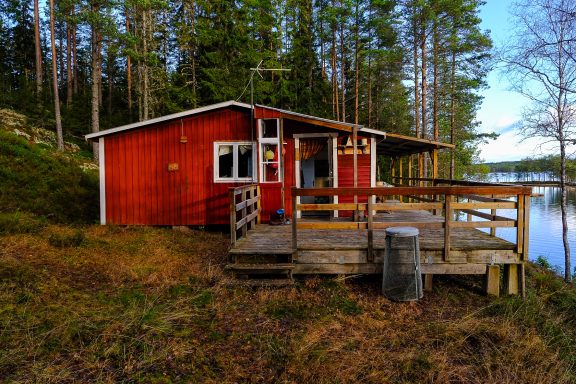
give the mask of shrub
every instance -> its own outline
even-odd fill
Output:
[[[46,218],[53,222],[92,223],[96,221],[98,216],[98,178],[97,171],[91,170],[82,170],[79,166],[79,161],[64,154],[55,153],[42,149],[11,133],[0,130],[0,207],[5,212],[26,211]]]
[[[46,226],[46,220],[40,217],[24,212],[12,212],[10,213],[0,213],[0,234],[36,233]]]

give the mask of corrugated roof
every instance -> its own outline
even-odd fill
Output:
[[[392,157],[403,156],[430,151],[434,149],[453,149],[455,145],[430,140],[391,133],[386,133],[386,137],[377,143],[377,153],[380,155],[390,156]]]

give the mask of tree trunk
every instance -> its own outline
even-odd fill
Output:
[[[127,56],[126,67],[127,89],[128,112],[129,122],[132,122],[132,111],[133,107],[132,92],[132,79],[131,66],[132,68],[131,57],[129,53]],[[128,4],[125,9],[125,26],[126,32],[128,35],[131,31],[130,20]]]
[[[34,22],[35,44],[35,51],[36,89],[36,95],[38,102],[38,106],[41,107],[41,97],[43,81],[42,70],[41,44],[40,35],[40,28],[39,9],[39,5],[38,0],[34,0]]]
[[[336,27],[335,24],[332,28],[332,48],[331,52],[332,66],[332,86],[333,112],[337,121],[341,120],[340,119],[339,106],[339,95],[337,73],[336,46]]]
[[[562,235],[565,254],[565,273],[564,280],[567,282],[572,282],[571,259],[570,245],[568,238],[568,223],[567,219],[568,215],[567,210],[567,198],[566,175],[566,145],[564,140],[560,140],[560,163],[561,169],[560,176],[561,198]]]
[[[66,97],[66,106],[69,108],[72,102],[72,92],[73,88],[72,73],[72,52],[71,45],[72,35],[70,23],[71,19],[69,16],[66,22],[66,59],[67,77],[66,82],[67,86]]]
[[[52,62],[53,91],[54,95],[54,101],[55,115],[56,125],[57,147],[59,151],[64,151],[64,145],[62,127],[61,121],[60,104],[58,89],[57,65],[56,60],[57,59],[55,38],[54,33],[54,0],[49,0],[50,12],[50,26],[51,40]]]
[[[72,36],[73,70],[73,94],[77,94],[79,89],[78,82],[78,71],[77,42],[77,28],[75,24],[74,23],[74,27],[72,31]],[[72,9],[72,14],[74,17],[75,13],[74,7]]]
[[[100,80],[101,76],[100,71],[100,35],[95,24],[92,27],[92,34],[91,38],[92,42],[91,62],[92,70],[91,99],[91,131],[94,133],[100,130],[99,112],[100,106]],[[99,150],[97,142],[93,142],[93,157],[96,162],[99,158]],[[99,5],[93,5],[92,10],[95,14],[99,12]]]
[[[456,126],[456,91],[455,87],[456,75],[456,53],[457,52],[453,51],[451,61],[451,73],[450,77],[451,85],[450,83],[451,88],[450,105],[450,142],[453,146],[455,144]],[[450,179],[455,179],[455,149],[450,149]]]
[[[346,81],[345,75],[346,55],[345,40],[344,27],[344,23],[341,23],[340,32],[341,57],[341,87],[342,85],[341,92],[341,105],[342,111],[341,115],[342,117],[340,121],[345,122],[346,120],[346,97],[345,92],[346,86],[345,79]]]
[[[420,45],[421,55],[421,63],[422,67],[421,74],[421,110],[422,128],[421,136],[424,138],[428,138],[427,118],[427,57],[426,34],[425,22],[423,19],[421,27]],[[419,154],[421,167],[421,177],[427,177],[427,170],[426,153]]]

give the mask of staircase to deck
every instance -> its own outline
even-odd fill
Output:
[[[230,251],[231,262],[224,268],[235,275],[236,279],[246,284],[256,286],[276,286],[289,285],[293,284],[293,278],[292,273],[295,267],[292,252],[280,250],[268,250],[266,249],[252,250],[239,249],[237,248]]]

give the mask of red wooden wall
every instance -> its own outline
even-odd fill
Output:
[[[339,187],[354,187],[354,179],[353,155],[338,155],[338,183]],[[371,187],[371,154],[357,154],[358,180],[357,187]],[[354,196],[340,196],[338,201],[341,203],[350,203],[354,202]],[[340,211],[340,217],[351,217],[352,211]],[[367,196],[358,196],[358,203],[366,202]]]
[[[127,132],[105,137],[106,203],[106,222],[114,224],[185,225],[229,224],[229,210],[228,189],[239,184],[229,183],[213,183],[213,142],[218,141],[252,141],[249,110],[222,109],[137,129]],[[178,164],[178,171],[169,171],[167,166],[171,164]],[[187,137],[187,143],[180,143],[181,134]]]

